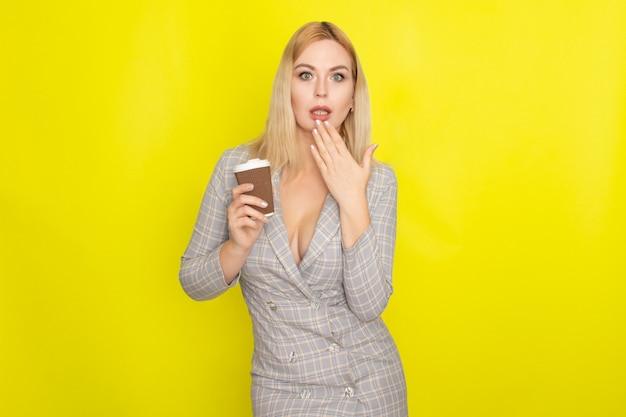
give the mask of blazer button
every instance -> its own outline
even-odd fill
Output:
[[[267,302],[268,307],[273,311],[276,311],[277,310],[277,306],[274,302],[270,301],[271,302]]]
[[[339,351],[339,345],[335,343],[333,343],[328,347],[329,352],[334,353],[340,352]]]
[[[300,393],[300,398],[305,399],[311,398],[312,393],[310,389],[303,389]]]
[[[351,387],[347,387],[346,389],[345,387],[344,393],[346,398],[353,398],[354,396],[354,389]]]

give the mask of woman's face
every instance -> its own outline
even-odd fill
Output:
[[[354,104],[354,81],[352,77],[352,61],[347,51],[338,42],[331,40],[320,40],[308,45],[295,62],[292,78],[291,99],[299,137],[304,137],[312,139],[312,131],[316,125],[314,120],[327,121],[338,130]]]

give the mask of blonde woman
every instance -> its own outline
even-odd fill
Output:
[[[266,127],[258,139],[224,152],[211,177],[189,245],[183,256],[179,277],[185,292],[195,300],[211,300],[239,283],[253,322],[252,400],[254,416],[407,416],[405,377],[397,348],[381,317],[392,293],[392,268],[395,243],[397,182],[393,169],[372,160],[376,145],[370,145],[370,109],[367,83],[352,43],[338,27],[328,22],[312,22],[298,29],[286,46],[275,79]],[[275,214],[268,218],[258,210],[268,203],[246,193],[253,185],[236,183],[233,167],[255,157],[271,161]]]

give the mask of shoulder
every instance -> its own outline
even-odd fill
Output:
[[[230,191],[236,184],[236,178],[233,172],[234,167],[239,164],[246,162],[249,154],[249,148],[246,144],[225,150],[221,155],[214,168],[209,185],[211,187],[220,195],[230,195]]]
[[[228,149],[224,151],[219,159],[218,164],[218,168],[225,170],[231,170],[237,165],[246,162],[248,158],[250,152],[250,148],[247,144],[243,144],[236,147]]]
[[[367,195],[370,207],[372,209],[384,201],[388,202],[396,200],[398,187],[396,175],[392,167],[391,166],[378,162],[372,165],[370,177],[367,189]]]
[[[397,186],[397,179],[394,171],[392,167],[386,164],[379,162],[372,164],[371,173],[369,183],[369,187],[379,190],[391,187],[396,188]]]

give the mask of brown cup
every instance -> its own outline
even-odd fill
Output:
[[[267,202],[268,206],[264,208],[256,206],[254,208],[258,210],[267,217],[274,215],[274,206],[271,177],[271,171],[269,161],[256,158],[250,160],[243,164],[236,165],[234,171],[238,184],[250,183],[254,184],[254,189],[243,194],[253,195],[260,198]]]

